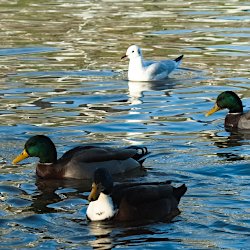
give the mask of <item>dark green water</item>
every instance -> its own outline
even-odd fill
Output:
[[[66,0],[48,1],[0,1],[1,22],[0,27],[1,36],[0,45],[0,149],[1,170],[0,181],[0,249],[89,249],[93,248],[104,249],[116,248],[143,249],[249,249],[248,238],[250,234],[250,193],[249,189],[250,173],[250,142],[248,133],[231,134],[223,129],[225,111],[221,111],[208,118],[203,115],[211,108],[217,95],[224,90],[232,90],[241,95],[245,109],[250,109],[249,65],[250,9],[248,1],[164,1],[70,1]],[[181,214],[168,224],[158,223],[143,225],[112,225],[105,223],[87,223],[85,216],[87,203],[84,183],[73,181],[49,181],[35,180],[35,159],[26,160],[19,168],[11,165],[12,158],[21,151],[26,140],[33,134],[46,134],[55,142],[59,155],[74,146],[84,143],[95,143],[114,146],[143,145],[148,147],[151,153],[145,163],[147,175],[143,177],[134,177],[134,181],[151,181],[171,179],[174,184],[186,183],[188,191],[180,204]],[[174,73],[168,80],[160,84],[126,82],[127,62],[119,60],[130,44],[137,44],[143,48],[145,58],[163,59],[176,57],[184,53],[182,68]]]

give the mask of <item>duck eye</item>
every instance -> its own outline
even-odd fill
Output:
[[[134,50],[131,52],[134,53]]]

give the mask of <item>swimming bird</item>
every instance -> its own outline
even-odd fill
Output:
[[[39,162],[36,168],[36,175],[43,178],[50,178],[59,179],[66,178],[85,179],[92,180],[94,171],[100,167],[108,169],[112,175],[123,174],[138,168],[142,168],[142,162],[146,159],[142,159],[148,152],[146,147],[140,148],[142,147],[133,146],[126,148],[114,148],[98,146],[79,146],[72,149],[63,154],[61,158],[57,160],[57,153],[55,145],[49,137],[42,135],[35,135],[26,142],[23,152],[13,160],[13,165],[23,160],[28,157],[39,157]]]
[[[225,91],[218,95],[216,102],[213,108],[206,113],[206,117],[220,110],[225,109],[229,109],[229,113],[226,115],[224,123],[225,128],[230,129],[228,130],[235,129],[250,129],[250,112],[244,113],[243,112],[243,107],[242,102],[238,95],[235,92],[231,91]]]
[[[182,55],[177,58],[173,60],[151,61],[144,61],[143,59],[142,52],[141,48],[136,45],[133,45],[128,48],[126,53],[121,59],[125,58],[129,58],[128,79],[130,81],[160,81],[166,79],[171,72],[177,68],[180,64],[183,57],[183,55]]]
[[[92,189],[89,195],[88,200],[90,201],[86,213],[87,218],[92,221],[99,221],[112,219],[116,221],[142,221],[140,220],[152,221],[161,220],[168,221],[180,213],[178,208],[178,204],[181,198],[186,192],[187,188],[184,184],[177,188],[172,186],[170,181],[163,182],[143,183],[126,183],[114,185],[113,182],[112,177],[107,169],[100,168],[95,171],[94,176],[94,180],[92,185]]]

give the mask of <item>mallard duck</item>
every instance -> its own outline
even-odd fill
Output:
[[[232,91],[227,91],[223,92],[217,97],[216,102],[213,108],[206,113],[206,117],[220,110],[225,109],[229,109],[229,113],[226,115],[224,124],[225,128],[230,129],[238,129],[236,128],[243,129],[250,129],[250,112],[244,113],[243,112],[243,107],[242,102],[238,95]]]
[[[128,48],[126,53],[121,59],[125,58],[129,58],[128,79],[130,81],[160,81],[166,79],[170,73],[176,69],[180,64],[183,57],[183,55],[182,55],[177,58],[173,60],[150,61],[144,61],[143,58],[141,48],[140,49],[137,45],[133,45]]]
[[[25,144],[23,152],[13,160],[13,165],[28,157],[39,157],[39,162],[36,168],[36,175],[43,178],[49,178],[60,179],[64,178],[87,179],[92,180],[94,171],[100,167],[109,169],[110,173],[113,175],[125,173],[142,167],[143,157],[148,153],[147,148],[143,148],[132,146],[127,148],[113,149],[115,148],[96,146],[79,146],[72,149],[63,154],[61,158],[57,160],[57,152],[54,144],[48,136],[41,135],[37,135],[30,138]]]
[[[180,213],[178,208],[178,204],[181,198],[186,192],[187,188],[184,184],[177,188],[173,187],[169,181],[164,182],[142,183],[127,183],[114,185],[113,182],[112,177],[107,169],[100,168],[95,171],[94,176],[94,180],[92,185],[92,189],[89,195],[88,200],[90,201],[86,213],[87,218],[92,221],[99,221],[112,219],[116,221],[121,221],[162,220],[166,221],[171,219]]]

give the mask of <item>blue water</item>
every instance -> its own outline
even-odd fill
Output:
[[[155,1],[120,2],[116,1],[95,2],[89,1],[44,1],[40,2],[30,0],[11,4],[7,2],[0,3],[2,19],[0,58],[0,95],[1,99],[0,134],[0,160],[1,164],[0,187],[0,249],[67,249],[109,249],[113,248],[130,249],[248,249],[250,232],[249,187],[250,176],[249,159],[250,132],[228,133],[223,126],[226,111],[220,111],[209,117],[204,115],[212,106],[218,94],[225,90],[232,90],[239,94],[246,110],[250,109],[249,80],[249,4],[245,1],[215,1],[195,3],[190,1]],[[12,159],[22,150],[26,140],[34,134],[46,134],[55,142],[59,156],[74,146],[87,143],[114,146],[144,145],[148,147],[151,152],[144,164],[147,171],[146,176],[136,176],[125,180],[138,181],[155,181],[172,180],[174,185],[185,183],[189,190],[180,202],[181,214],[170,223],[133,224],[88,223],[85,218],[87,205],[88,183],[74,180],[40,180],[35,177],[36,158],[28,159],[17,167],[11,164]],[[120,61],[121,57],[132,42],[142,46],[145,58],[162,59],[166,57],[173,58],[184,53],[184,59],[180,69],[162,83],[133,83],[126,80],[127,61]]]

